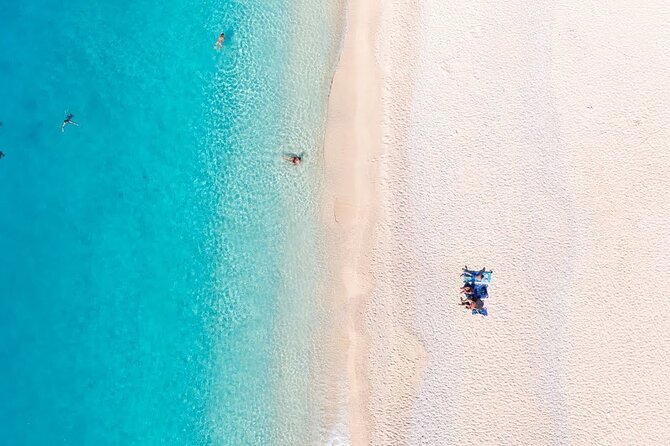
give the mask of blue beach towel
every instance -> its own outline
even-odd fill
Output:
[[[479,299],[484,299],[488,297],[487,285],[485,284],[475,283],[474,286],[474,296]]]
[[[472,309],[472,315],[475,315],[480,314],[483,316],[487,316],[488,314],[487,309],[485,308],[481,309]]]
[[[487,284],[491,282],[492,276],[492,271],[487,271],[484,269],[477,271],[470,270],[464,267],[462,275],[464,283]],[[480,274],[482,275],[482,279],[476,279],[476,276]]]

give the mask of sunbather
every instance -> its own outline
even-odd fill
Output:
[[[471,294],[474,292],[475,288],[474,289],[474,284],[469,283],[460,288],[460,293],[463,294]]]
[[[491,271],[486,272],[486,268],[481,268],[483,269],[476,271],[472,270],[468,270],[467,265],[463,270],[462,276],[464,276],[466,281],[480,281],[484,280],[486,276],[485,275],[486,273],[490,273]]]
[[[481,302],[481,300],[469,297],[465,299],[461,298],[461,302],[460,305],[464,305],[467,309],[471,309],[478,308],[479,302]]]

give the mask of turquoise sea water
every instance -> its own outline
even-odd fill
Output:
[[[337,38],[337,1],[295,0],[98,2],[89,0],[0,2],[0,148],[6,155],[0,162],[0,443],[16,445],[78,444],[178,444],[305,444],[315,436],[315,394],[310,385],[311,341],[319,317],[315,297],[322,259],[317,217],[323,121]],[[305,152],[305,163],[296,168],[280,161],[283,151]],[[78,125],[59,130],[65,111],[72,112]],[[224,48],[218,53],[211,48],[220,30],[226,33]]]

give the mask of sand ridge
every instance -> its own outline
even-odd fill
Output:
[[[340,340],[341,352],[339,362],[346,388],[340,412],[345,412],[350,441],[355,444],[369,444],[370,426],[368,414],[369,395],[367,359],[368,348],[362,316],[366,297],[373,285],[369,272],[370,264],[368,253],[374,237],[370,230],[374,223],[378,191],[376,187],[377,171],[370,161],[380,151],[379,120],[381,116],[379,100],[380,90],[375,60],[372,54],[378,7],[377,2],[348,2],[346,8],[346,29],[340,58],[331,89],[324,149],[324,160],[326,179],[323,220],[328,231],[330,250],[333,266],[332,285],[327,296],[332,303],[332,332]]]
[[[409,95],[389,98],[385,78],[396,76],[408,83],[409,71],[406,64],[386,63],[390,55],[411,60],[411,37],[380,41],[380,34],[417,15],[418,2],[375,2],[349,2],[347,10],[347,28],[340,61],[333,83],[329,107],[325,149],[326,176],[329,181],[323,219],[330,231],[335,261],[334,301],[340,305],[340,316],[333,318],[342,322],[346,334],[344,342],[348,396],[346,403],[352,444],[384,444],[404,441],[408,431],[412,399],[424,359],[423,350],[413,332],[409,294],[410,290],[402,290],[406,271],[402,262],[389,263],[389,255],[400,250],[402,231],[396,231],[404,216],[386,212],[395,205],[387,199],[396,196],[384,193],[390,186],[402,194],[402,166],[388,166],[389,152],[400,148],[389,141],[399,142],[404,138],[403,127],[409,108]]]

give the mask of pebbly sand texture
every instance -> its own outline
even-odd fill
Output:
[[[660,0],[638,2],[528,1],[493,2],[381,1],[350,2],[342,59],[333,87],[325,154],[330,187],[324,214],[332,234],[336,258],[335,293],[340,311],[349,395],[344,402],[354,444],[477,445],[487,444],[670,445],[670,197],[670,4]],[[460,268],[464,265],[494,269],[488,317],[472,316],[457,305]]]

